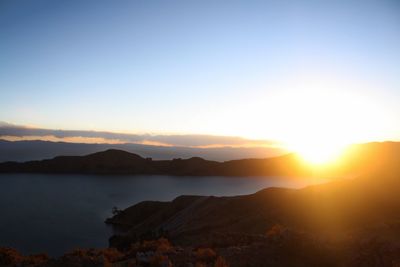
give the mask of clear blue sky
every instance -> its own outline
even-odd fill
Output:
[[[303,94],[303,90],[319,91],[316,98],[334,93],[333,103],[340,109],[342,99],[347,98],[347,108],[360,99],[368,99],[359,106],[367,109],[352,117],[355,126],[359,121],[374,124],[386,117],[371,138],[391,139],[400,137],[399,127],[394,123],[400,119],[400,1],[316,1],[312,0],[274,1],[86,1],[0,0],[0,121],[49,128],[132,132],[221,134],[261,138],[278,138],[280,133],[296,129],[281,125],[299,121],[293,98],[307,107],[313,94]],[[372,106],[383,113],[372,121],[368,111]],[[358,130],[369,131],[365,125]],[[342,117],[330,119],[341,121]],[[353,121],[346,121],[348,127]]]

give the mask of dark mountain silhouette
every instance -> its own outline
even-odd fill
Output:
[[[166,175],[219,176],[267,176],[308,177],[312,176],[325,177],[337,177],[345,175],[355,176],[364,173],[370,173],[377,170],[395,168],[400,165],[400,143],[390,142],[383,143],[373,143],[351,146],[338,163],[323,167],[314,167],[305,163],[297,154],[289,154],[281,156],[263,159],[246,159],[221,162],[207,160],[197,157],[187,159],[155,160],[124,151],[112,149],[83,156],[59,156],[52,159],[37,161],[31,161],[23,163],[13,162],[0,163],[0,172],[58,173],[80,173],[103,174],[143,174]]]
[[[293,166],[298,163],[296,156],[291,154],[275,158],[265,159],[250,159],[220,162],[206,160],[198,157],[194,157],[187,159],[159,160],[153,160],[150,158],[144,158],[135,154],[120,150],[112,149],[83,156],[59,156],[49,160],[31,161],[23,163],[13,162],[0,163],[0,172],[17,172],[40,173],[81,173],[104,174],[154,174],[177,175],[192,175],[196,176],[205,175],[250,176],[279,175],[294,175],[306,170],[297,167],[290,169],[284,168],[290,164]],[[306,175],[307,173],[301,173]]]

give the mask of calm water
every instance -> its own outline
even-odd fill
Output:
[[[77,247],[106,247],[108,238],[111,234],[111,229],[104,224],[104,220],[111,215],[112,207],[124,208],[143,200],[170,200],[182,194],[213,195],[233,195],[253,193],[263,188],[272,186],[291,187],[301,187],[306,184],[284,181],[282,179],[270,178],[204,177],[141,176],[106,176],[84,175],[60,175],[2,174],[0,178],[0,246],[11,246],[25,253],[47,252],[51,255],[58,255]]]

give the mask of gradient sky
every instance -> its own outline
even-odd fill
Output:
[[[324,116],[336,122],[335,127],[343,125],[346,131],[361,132],[352,139],[400,139],[400,94],[400,1],[387,1],[313,1],[217,1],[40,1],[0,0],[0,121],[16,124],[58,129],[100,130],[139,133],[217,134],[266,139],[279,139],[282,134],[317,122],[301,119],[308,114],[317,114],[329,104],[330,111]],[[311,106],[315,107],[306,113],[298,112]]]

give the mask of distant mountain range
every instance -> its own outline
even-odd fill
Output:
[[[52,159],[20,163],[16,162],[8,162],[0,163],[0,172],[55,173],[105,174],[135,174],[213,176],[282,176],[295,177],[325,176],[336,177],[346,175],[355,175],[385,169],[390,170],[400,166],[400,143],[386,142],[384,143],[372,143],[353,146],[344,154],[340,162],[335,165],[322,168],[317,168],[305,163],[297,154],[288,154],[281,156],[262,159],[244,159],[221,162],[206,160],[199,157],[193,157],[186,159],[177,158],[170,160],[154,160],[150,158],[145,158],[135,154],[120,150],[112,149],[83,156],[59,156]]]
[[[150,158],[144,158],[139,155],[120,150],[112,149],[91,154],[84,156],[59,156],[52,159],[37,161],[30,161],[22,163],[16,162],[8,162],[0,163],[0,172],[56,173],[120,174],[139,174],[162,175],[182,175],[205,176],[264,176],[269,175],[292,176],[296,174],[308,175],[305,169],[300,166],[296,156],[293,154],[272,158],[264,159],[246,159],[221,162],[206,160],[199,157],[194,157],[187,159],[178,158],[170,160],[154,160]]]
[[[32,160],[39,160],[52,158],[60,155],[69,156],[81,156],[109,149],[117,149],[139,154],[145,157],[162,160],[177,158],[189,158],[195,156],[217,161],[222,161],[246,158],[266,158],[281,155],[286,152],[280,148],[268,147],[230,147],[230,146],[210,148],[201,148],[181,146],[166,146],[146,145],[130,143],[120,144],[111,144],[101,143],[97,144],[77,143],[42,141],[8,141],[0,139],[0,162],[13,161],[22,162]]]

